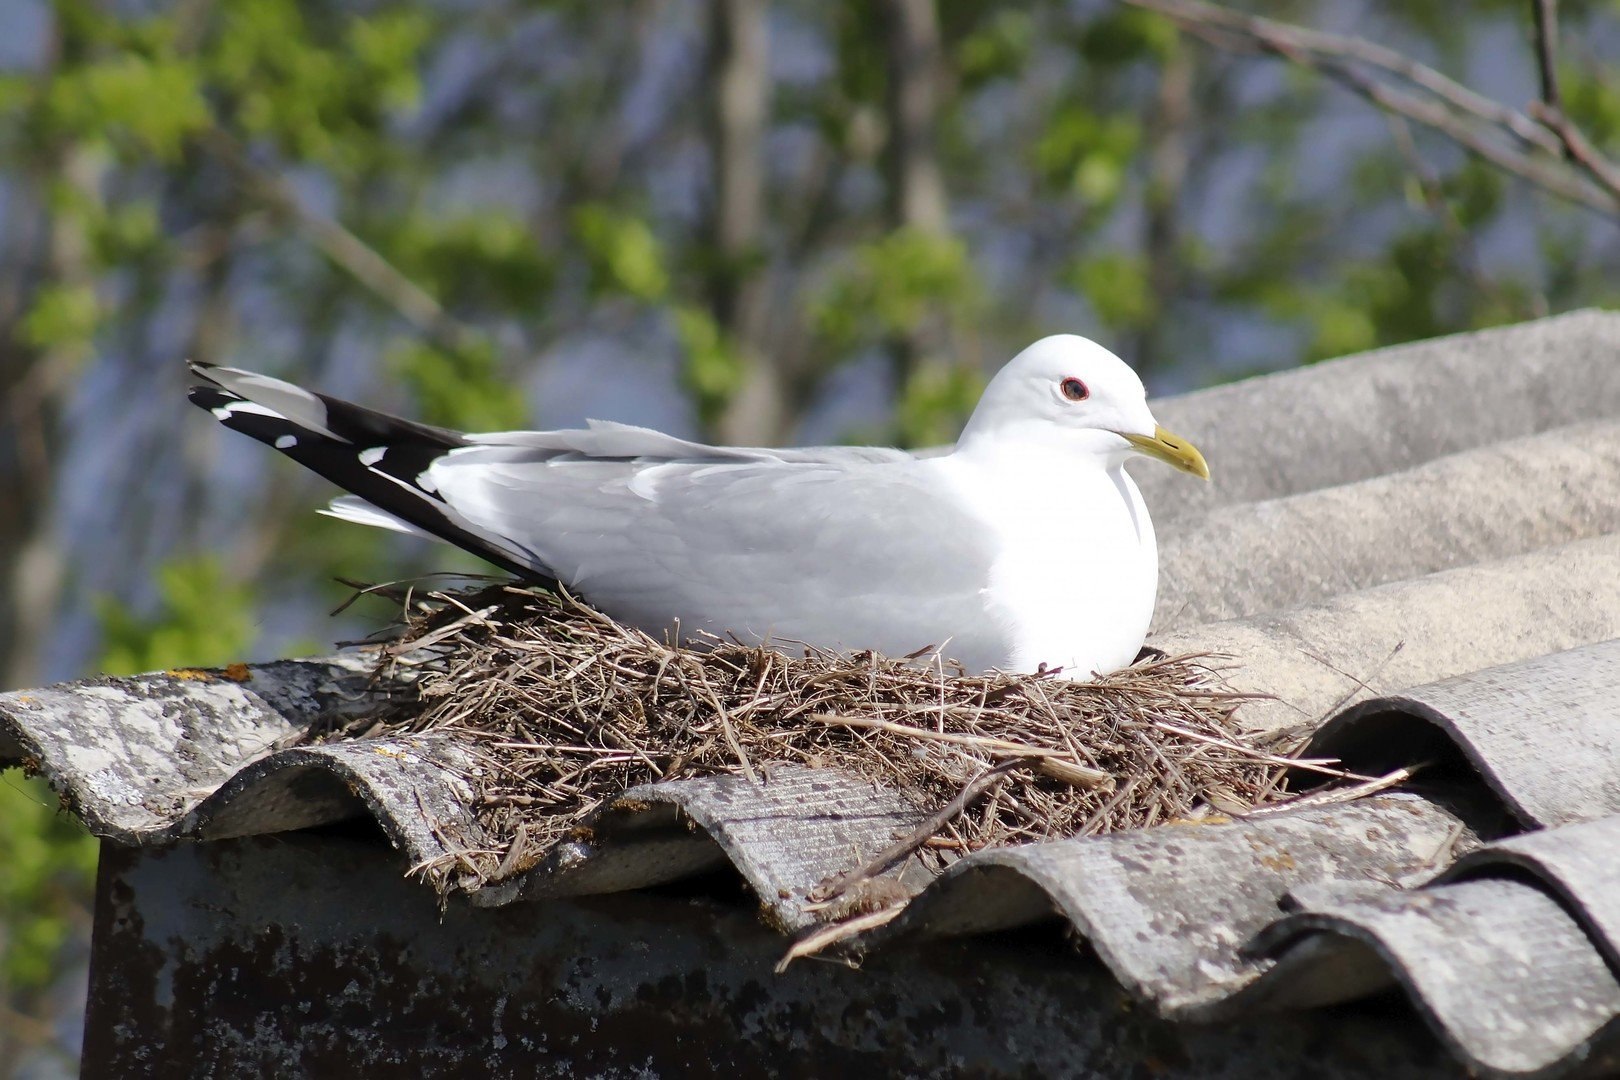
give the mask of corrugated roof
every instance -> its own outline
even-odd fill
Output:
[[[1206,447],[1218,482],[1199,488],[1139,469],[1161,536],[1165,576],[1153,645],[1169,651],[1215,651],[1233,656],[1232,682],[1275,697],[1243,708],[1255,726],[1319,728],[1311,748],[1369,770],[1432,761],[1426,783],[1359,801],[972,854],[932,882],[908,865],[895,878],[914,898],[899,917],[858,943],[876,951],[897,940],[976,934],[1054,918],[1066,920],[1129,992],[1169,1017],[1212,1021],[1261,1009],[1309,1007],[1399,985],[1462,1063],[1491,1075],[1554,1075],[1613,1059],[1620,987],[1620,572],[1620,316],[1589,312],[1384,351],[1159,402],[1160,418]],[[459,772],[472,764],[466,747],[443,735],[276,749],[312,721],[367,708],[366,679],[354,658],[260,665],[243,681],[189,672],[100,680],[0,695],[0,759],[36,762],[99,834],[123,843],[154,844],[285,831],[369,813],[414,865],[484,840]],[[789,932],[810,925],[813,888],[913,828],[919,815],[901,799],[832,770],[775,769],[760,787],[737,777],[682,781],[629,790],[538,865],[470,895],[474,905],[643,887],[733,865],[755,892],[769,923]]]

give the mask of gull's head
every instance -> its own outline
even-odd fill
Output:
[[[1202,455],[1192,444],[1161,427],[1148,407],[1143,382],[1127,364],[1103,346],[1077,335],[1054,335],[1035,342],[1012,359],[991,379],[957,443],[965,449],[978,440],[1027,440],[1059,445],[1076,452],[1089,452],[1110,461],[1123,461],[1136,452],[1149,455],[1207,480],[1210,473]]]

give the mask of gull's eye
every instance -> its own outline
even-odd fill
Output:
[[[1069,377],[1062,380],[1060,384],[1060,391],[1067,400],[1074,402],[1085,401],[1090,395],[1089,389],[1085,383],[1077,378]]]

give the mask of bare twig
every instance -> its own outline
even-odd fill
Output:
[[[1275,55],[1297,65],[1315,70],[1384,110],[1438,131],[1475,155],[1555,195],[1610,216],[1620,215],[1620,169],[1601,155],[1561,111],[1539,102],[1533,116],[1494,102],[1405,55],[1361,38],[1332,34],[1236,12],[1201,0],[1120,0],[1126,4],[1166,16],[1191,33],[1224,48],[1248,48]],[[1417,89],[1418,94],[1396,85],[1397,80]],[[1384,73],[1376,78],[1367,69]]]
[[[934,741],[975,748],[998,754],[1012,754],[1019,758],[1062,759],[1065,755],[1063,751],[1035,749],[1026,743],[984,736],[950,733],[895,723],[877,718],[816,714],[807,718],[813,722],[835,726],[878,730],[921,741]],[[1077,786],[1101,788],[1112,784],[1113,779],[1107,772],[1064,761],[1064,777]]]
[[[1122,0],[1127,4],[1162,14],[1190,30],[1211,27],[1241,35],[1275,54],[1297,61],[1311,55],[1361,63],[1379,69],[1432,94],[1459,111],[1506,130],[1522,142],[1550,152],[1557,152],[1557,142],[1531,117],[1471,90],[1435,69],[1400,52],[1359,37],[1336,34],[1243,13],[1201,0]]]
[[[1531,0],[1535,42],[1539,71],[1542,103],[1549,109],[1562,112],[1563,106],[1556,65],[1558,33],[1557,10],[1556,0]]]
[[[774,969],[776,974],[782,974],[794,960],[817,955],[833,944],[881,926],[891,921],[904,910],[904,905],[895,905],[842,921],[820,926],[795,942]]]
[[[256,164],[247,152],[229,133],[215,127],[202,134],[200,143],[239,177],[244,186],[299,229],[326,257],[399,314],[435,344],[451,352],[466,352],[488,340],[480,331],[449,314],[437,300],[342,224],[308,207],[280,177]]]
[[[1245,819],[1262,817],[1286,811],[1353,801],[1400,785],[1411,779],[1415,774],[1432,763],[1425,762],[1396,769],[1383,776],[1366,780],[1346,787],[1331,788],[1276,802],[1236,815]]]
[[[1558,138],[1564,156],[1576,165],[1608,192],[1620,197],[1620,167],[1602,155],[1569,118],[1564,108],[1557,67],[1558,25],[1556,0],[1532,0],[1537,58],[1542,99],[1533,108],[1534,115]]]
[[[993,787],[998,786],[1012,769],[1033,764],[1032,758],[1013,758],[990,767],[969,783],[948,803],[911,832],[886,848],[862,866],[834,877],[819,889],[814,897],[818,903],[828,904],[845,895],[851,888],[884,872],[923,846],[927,840]]]
[[[1334,664],[1323,656],[1309,650],[1302,649],[1301,652],[1309,658],[1354,683],[1354,687],[1338,699],[1318,717],[1317,724],[1323,723],[1334,715],[1354,698],[1358,693],[1365,692],[1370,696],[1377,697],[1377,692],[1371,684],[1372,680],[1377,679],[1391,661],[1404,647],[1404,639],[1396,643],[1389,652],[1364,679]]]

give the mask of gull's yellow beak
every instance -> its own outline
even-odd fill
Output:
[[[1139,451],[1206,480],[1210,479],[1209,469],[1201,452],[1189,442],[1173,434],[1161,426],[1157,426],[1153,436],[1125,433],[1119,433]]]

